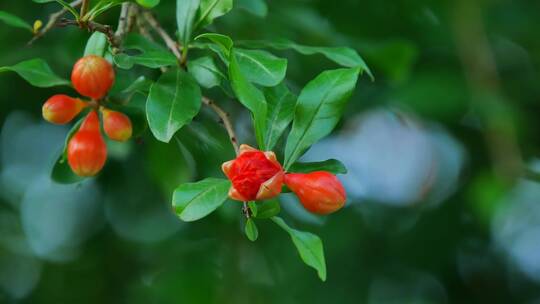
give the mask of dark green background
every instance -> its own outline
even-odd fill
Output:
[[[150,132],[126,145],[109,145],[109,161],[97,180],[69,186],[51,185],[46,175],[68,129],[41,122],[41,104],[60,89],[33,88],[13,72],[0,73],[0,124],[2,128],[0,156],[0,303],[410,303],[537,303],[540,299],[540,191],[533,179],[526,183],[523,176],[540,152],[540,81],[538,70],[540,63],[540,5],[539,1],[471,0],[446,1],[270,0],[266,19],[238,8],[216,21],[210,30],[230,35],[234,40],[287,38],[307,45],[348,46],[357,49],[375,74],[374,83],[363,75],[336,134],[346,134],[361,114],[377,109],[407,117],[427,130],[435,124],[460,144],[464,156],[458,179],[437,176],[441,184],[450,183],[457,190],[436,205],[421,199],[394,204],[367,198],[352,198],[345,209],[322,220],[305,220],[305,213],[286,207],[282,214],[293,227],[316,233],[324,240],[328,271],[328,282],[321,283],[312,269],[303,265],[287,235],[271,222],[259,221],[259,240],[253,244],[243,235],[243,221],[238,203],[229,202],[217,212],[198,222],[186,224],[174,218],[169,203],[173,189],[180,183],[210,176],[221,176],[219,165],[234,156],[226,137],[212,113],[204,110],[194,123],[180,132],[181,148],[176,142],[166,145],[152,138]],[[44,58],[59,75],[67,78],[73,63],[81,56],[89,34],[73,27],[53,30],[29,48],[26,44],[32,34],[0,24],[0,67],[36,57]],[[287,76],[297,91],[320,72],[336,66],[322,57],[279,51],[275,54],[289,58]],[[0,0],[0,9],[17,15],[31,23],[59,9],[56,3],[43,6],[32,2]],[[241,140],[252,142],[246,111],[216,91],[207,92],[234,115]],[[162,0],[155,13],[171,34],[175,27],[174,1]],[[116,24],[117,8],[99,18],[99,22]],[[119,74],[125,81],[141,72],[155,78],[156,74],[139,67],[132,73]],[[412,167],[385,167],[383,174],[402,173]],[[395,142],[393,157],[399,160],[405,142]],[[342,142],[341,153],[357,154],[352,144]],[[428,185],[422,198],[427,198],[436,186]]]

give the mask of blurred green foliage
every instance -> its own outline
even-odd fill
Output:
[[[381,107],[412,116],[416,124],[441,126],[463,147],[467,158],[455,186],[455,192],[434,206],[424,194],[413,203],[396,206],[373,199],[352,199],[347,208],[326,219],[316,218],[294,209],[295,200],[282,202],[282,214],[294,227],[307,228],[324,240],[328,277],[324,284],[301,263],[286,233],[268,222],[257,222],[258,242],[247,241],[239,205],[232,201],[202,221],[184,225],[169,210],[173,191],[178,184],[210,176],[221,177],[220,164],[234,157],[227,136],[211,112],[205,110],[168,145],[154,140],[149,131],[126,147],[109,146],[110,160],[99,178],[66,189],[50,184],[47,174],[69,129],[40,123],[41,105],[52,94],[74,91],[55,88],[34,88],[10,71],[0,73],[0,123],[3,127],[0,145],[0,302],[6,303],[424,303],[536,303],[540,297],[539,233],[515,243],[511,247],[524,246],[523,256],[509,251],[499,240],[497,215],[503,206],[518,203],[515,193],[523,190],[515,158],[528,164],[540,155],[540,102],[540,41],[535,29],[540,28],[540,3],[532,1],[445,1],[271,0],[236,0],[234,9],[209,27],[210,31],[226,34],[236,40],[290,40],[306,46],[348,46],[357,49],[374,73],[375,81],[363,76],[346,110],[346,117],[337,133],[346,132],[362,113]],[[25,46],[33,35],[26,29],[0,25],[0,66],[10,66],[31,58],[43,58],[57,74],[67,79],[72,65],[83,53],[89,34],[76,28],[56,28],[30,46]],[[272,50],[275,54],[289,59],[287,76],[296,92],[323,70],[335,68],[335,64],[320,55],[305,56],[289,50]],[[0,10],[15,14],[30,24],[60,9],[55,3],[44,6],[29,1],[1,1]],[[237,104],[214,87],[210,92],[238,121],[239,138],[254,140],[246,114]],[[171,33],[175,27],[174,1],[161,1],[153,10]],[[99,17],[101,23],[116,24],[119,7]],[[538,218],[528,215],[526,233],[539,230]],[[92,199],[63,200],[62,191],[74,196],[92,192]],[[402,146],[396,144],[393,158],[404,160]],[[355,156],[351,141],[337,148]],[[142,67],[133,68],[151,79],[156,74]],[[390,177],[404,168],[386,168]],[[411,122],[396,115],[395,119],[407,125]],[[529,214],[539,214],[539,207],[532,207]],[[365,185],[355,184],[352,190],[363,189]]]

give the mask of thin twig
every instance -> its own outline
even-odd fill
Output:
[[[179,50],[179,44],[173,39],[171,37],[161,26],[155,17],[148,11],[145,11],[141,13],[150,26],[155,30],[165,43],[166,45],[171,51],[177,59],[180,64],[183,61],[182,56]]]
[[[31,45],[33,43],[38,39],[43,36],[55,26],[60,18],[68,11],[66,8],[62,8],[62,9],[56,12],[49,15],[49,19],[47,23],[41,30],[36,33],[35,34],[31,40],[27,43],[27,45]],[[76,7],[82,4],[82,0],[76,0],[70,3],[71,7]]]
[[[239,152],[239,147],[237,139],[229,114],[226,112],[219,106],[214,102],[207,97],[203,96],[202,100],[203,104],[207,105],[211,109],[217,114],[223,124],[225,129],[227,132],[230,141],[237,155]]]
[[[117,29],[114,35],[120,39],[124,38],[123,37],[127,32],[127,26],[128,16],[130,8],[130,3],[126,3],[128,2],[122,4]]]
[[[88,0],[82,0],[82,2],[80,10],[80,15],[81,19],[85,20],[85,17],[88,11],[89,5],[90,5],[90,1]]]
[[[111,26],[98,23],[93,21],[89,21],[82,24],[75,20],[67,19],[63,18],[58,22],[58,26],[63,27],[71,25],[76,26],[83,26],[91,32],[100,32],[106,35],[109,43],[112,47],[117,49],[120,48],[120,43],[112,30]]]

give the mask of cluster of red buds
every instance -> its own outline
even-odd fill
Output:
[[[132,125],[128,116],[122,113],[108,109],[101,105],[101,101],[113,85],[115,78],[114,69],[108,61],[101,57],[93,55],[88,55],[78,60],[73,67],[71,78],[73,86],[78,93],[91,99],[85,100],[64,95],[55,95],[49,98],[43,106],[42,113],[45,120],[55,124],[65,124],[71,121],[82,111],[88,107],[90,110],[77,131],[69,141],[67,149],[68,163],[75,174],[86,177],[96,175],[104,166],[107,156],[107,148],[100,129],[100,119],[98,115],[98,109],[101,113],[103,121],[103,130],[110,139],[117,141],[126,141],[132,136]]]
[[[226,162],[222,166],[222,170],[232,183],[229,193],[231,199],[244,202],[270,199],[278,196],[282,191],[283,184],[287,186],[291,191],[295,193],[306,210],[319,214],[331,214],[344,206],[346,199],[346,193],[344,187],[336,176],[326,171],[319,171],[308,173],[286,173],[277,159],[275,153],[270,151],[264,152],[246,145],[241,145],[239,153],[236,159]]]

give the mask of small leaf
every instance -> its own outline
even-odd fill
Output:
[[[366,72],[373,81],[374,78],[369,68],[365,62],[355,50],[347,47],[329,47],[307,46],[299,44],[283,39],[276,41],[244,41],[238,43],[246,46],[259,48],[260,47],[268,47],[280,50],[291,49],[296,51],[304,55],[320,54],[340,65],[347,67],[353,68],[357,67],[361,69],[361,72]]]
[[[358,67],[353,69],[341,69],[326,71],[319,75],[305,86],[298,97],[294,120],[291,131],[288,137],[285,149],[285,169],[288,170],[293,163],[313,144],[330,133],[335,127],[342,115],[346,102],[351,95],[355,87],[357,80],[359,71]]]
[[[233,7],[233,0],[200,0],[200,8],[197,19],[198,19],[195,28],[203,27],[213,22],[213,20],[228,13]]]
[[[249,201],[251,202],[248,202],[248,206],[251,212],[251,214],[253,217],[257,217],[258,211],[258,209],[257,202],[253,201]]]
[[[31,25],[24,20],[17,16],[4,11],[0,11],[0,21],[1,21],[8,25],[14,27],[21,28],[31,31],[29,32],[33,32],[33,29]]]
[[[229,67],[229,76],[233,90],[240,102],[250,110],[253,116],[256,137],[260,149],[265,150],[264,133],[265,133],[267,106],[265,98],[261,91],[258,89],[245,78],[236,59],[235,50],[232,48],[231,55],[231,59]]]
[[[48,87],[64,85],[69,86],[70,82],[66,80],[61,78],[55,74],[44,60],[37,58],[21,62],[17,64],[12,66],[0,67],[0,72],[7,71],[12,71],[17,73],[32,85],[38,87]]]
[[[250,219],[247,219],[245,227],[245,233],[248,239],[253,242],[257,240],[258,236],[258,230],[254,220],[252,218],[248,218]]]
[[[317,270],[318,276],[322,281],[326,281],[326,268],[323,245],[321,239],[314,234],[297,230],[289,227],[280,217],[272,217],[272,220],[279,226],[287,232],[288,232],[301,257],[305,264]]]
[[[195,115],[199,112],[201,104],[201,91],[195,79],[189,74],[181,69],[174,68],[161,75],[157,82],[152,85],[147,101],[146,108],[147,117],[150,129],[157,139],[164,142],[169,142],[173,135],[177,131],[183,126],[191,121]]]
[[[106,35],[100,32],[94,32],[90,37],[87,42],[84,53],[84,56],[91,55],[95,55],[103,57],[107,48],[107,39]]]
[[[297,97],[291,93],[285,84],[282,83],[274,87],[262,89],[266,98],[268,106],[267,117],[267,129],[265,137],[265,146],[267,150],[272,150],[277,143],[279,139],[294,117],[296,101]]]
[[[261,219],[265,219],[270,218],[279,214],[281,210],[279,200],[275,199],[270,199],[272,200],[268,200],[257,202],[257,215],[255,215],[256,218]]]
[[[209,40],[216,44],[223,53],[227,59],[230,55],[230,52],[233,46],[233,42],[231,38],[225,35],[214,33],[205,33],[196,37],[195,40],[199,40],[204,38]]]
[[[284,79],[287,67],[287,59],[279,58],[268,52],[260,50],[249,50],[236,48],[235,50],[236,58],[243,74],[250,82],[259,84],[263,86],[274,86],[280,83]]]
[[[80,115],[84,118],[79,119],[73,126],[68,133],[64,142],[64,146],[55,161],[51,173],[51,179],[58,183],[67,184],[76,183],[84,179],[84,178],[77,175],[72,171],[67,161],[67,150],[69,142],[78,130],[84,119],[85,115]]]
[[[148,79],[144,76],[139,76],[137,79],[126,88],[121,91],[121,92],[125,94],[129,94],[138,92],[147,95],[153,83],[152,81]]]
[[[328,159],[328,160],[317,162],[296,162],[290,167],[289,171],[295,173],[308,173],[318,171],[325,171],[329,172],[333,174],[346,174],[347,170],[345,166],[339,160],[333,159]]]
[[[174,192],[173,197],[173,208],[181,220],[189,222],[203,218],[215,210],[223,204],[228,197],[228,191],[231,185],[229,181],[225,179],[209,178],[195,183],[188,183],[180,185]]]
[[[190,41],[192,33],[194,29],[195,17],[200,5],[200,0],[176,0],[176,16],[178,32],[179,38],[183,45],[187,45]]]
[[[222,85],[222,82],[226,80],[226,77],[219,69],[212,58],[212,57],[207,56],[188,61],[188,70],[194,77],[200,85],[206,88],[210,88]]]
[[[152,8],[156,6],[160,3],[160,0],[136,0],[137,3],[142,6],[146,8]]]

